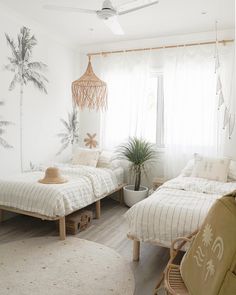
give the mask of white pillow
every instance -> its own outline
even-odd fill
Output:
[[[182,176],[189,177],[191,176],[194,165],[194,159],[190,159],[192,160],[189,160],[185,167],[183,168],[180,174]]]
[[[230,180],[236,180],[236,161],[231,160],[229,168],[229,172],[228,177]]]
[[[229,171],[230,159],[224,158],[216,158],[204,157],[197,155],[195,155],[193,170],[191,176],[194,177],[205,178],[210,180],[214,180],[222,182],[227,182],[228,173]]]
[[[99,150],[86,149],[80,148],[76,148],[73,152],[72,164],[77,165],[84,165],[94,167],[96,167],[99,158],[100,152]]]
[[[115,156],[114,152],[110,151],[103,150],[100,154],[97,165],[98,168],[104,168],[113,169],[113,170],[119,167],[122,167],[122,161],[117,159]]]
[[[100,153],[97,165],[98,168],[111,168],[112,166],[112,162],[114,155],[115,154],[111,151],[107,151],[105,150]]]

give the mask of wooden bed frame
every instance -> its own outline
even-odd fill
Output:
[[[127,238],[131,240],[132,240],[133,244],[133,261],[139,261],[140,257],[140,249],[141,241],[136,237],[132,235],[128,234],[127,233]],[[156,242],[151,242],[152,241],[148,242],[144,242],[144,243],[148,243],[156,246],[167,248],[166,246],[160,243]]]
[[[30,216],[44,220],[55,221],[59,220],[59,235],[61,240],[65,240],[66,238],[66,229],[65,222],[66,216],[60,217],[51,217],[40,214],[22,210],[6,206],[0,206],[0,223],[3,222],[4,212],[5,211],[13,212],[19,214]],[[122,205],[123,203],[123,187],[127,184],[123,183],[125,184],[120,184],[117,188],[107,194],[103,195],[99,200],[95,202],[96,206],[96,211],[95,215],[96,219],[99,219],[101,215],[101,199],[112,195],[113,193],[118,192],[119,194],[119,201]],[[72,211],[70,214],[73,213]]]
[[[141,241],[136,237],[132,235],[128,234],[127,233],[127,238],[131,240],[132,240],[133,244],[133,261],[139,261],[140,257],[140,249]],[[148,243],[153,245],[161,247],[168,248],[168,247],[160,243],[156,242],[151,242],[151,241],[149,242],[145,242],[143,243]],[[194,232],[187,236],[192,238],[193,236],[197,234],[198,230],[198,229],[194,231]]]
[[[127,237],[131,240],[133,241],[133,261],[139,261],[140,257],[140,240],[139,240],[131,235],[128,234]]]

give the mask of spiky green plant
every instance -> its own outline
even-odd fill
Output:
[[[58,155],[62,153],[69,145],[77,144],[79,140],[79,129],[78,112],[75,106],[70,114],[69,112],[68,114],[68,121],[64,120],[65,119],[60,119],[64,127],[64,132],[60,133],[57,134],[57,135],[60,139],[61,145],[62,145],[60,149],[57,154]]]
[[[4,68],[9,71],[13,73],[13,78],[9,86],[9,90],[11,91],[16,88],[17,83],[20,87],[20,145],[20,155],[21,171],[23,171],[23,155],[22,132],[22,120],[23,114],[22,110],[23,106],[23,100],[24,88],[30,81],[38,89],[46,94],[47,94],[46,85],[48,81],[46,77],[41,73],[47,69],[47,65],[41,62],[32,61],[32,56],[33,48],[37,45],[37,41],[34,35],[31,35],[30,28],[22,27],[16,41],[7,34],[5,34],[7,42],[11,50],[12,56],[8,57],[9,63]]]
[[[13,123],[9,122],[11,121],[1,120],[0,121],[0,146],[2,146],[4,148],[9,149],[7,148],[12,148],[12,147],[2,136],[5,132],[6,131],[5,128]],[[3,102],[0,102],[0,106],[3,105]]]
[[[156,149],[155,149],[154,145],[148,142],[143,139],[140,139],[136,137],[131,137],[133,138],[129,138],[128,142],[122,145],[118,148],[117,153],[119,158],[122,159],[129,161],[131,165],[130,168],[132,173],[134,173],[135,179],[134,190],[138,192],[140,188],[142,172],[145,172],[148,166],[149,165],[155,161],[156,161],[157,157]]]

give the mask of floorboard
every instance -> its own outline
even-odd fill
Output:
[[[138,262],[132,262],[132,241],[126,238],[127,230],[127,226],[125,221],[124,214],[128,208],[120,205],[117,201],[110,199],[106,199],[102,201],[102,214],[99,220],[94,219],[91,226],[86,230],[78,234],[78,237],[103,244],[114,249],[127,259],[129,261],[134,273],[136,284],[136,288],[135,295],[144,295],[153,294],[154,287],[164,268],[169,258],[169,253],[168,249],[163,248],[145,243],[141,244],[141,260]],[[55,222],[46,221],[42,221],[38,219],[24,216],[18,216],[3,222],[0,226],[0,244],[25,238],[45,236],[57,236],[58,234],[57,226]]]

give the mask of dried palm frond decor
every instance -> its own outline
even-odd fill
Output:
[[[107,110],[107,84],[96,76],[93,70],[91,62],[91,58],[89,55],[89,60],[87,68],[85,73],[80,79],[76,80],[72,83],[72,93],[73,99],[80,109],[87,108],[91,110],[93,109],[100,110]]]
[[[95,132],[92,136],[90,133],[87,133],[87,137],[85,138],[84,139],[85,144],[86,148],[88,146],[90,149],[95,148],[96,148],[98,144],[97,140],[94,138],[96,138],[96,134]]]

